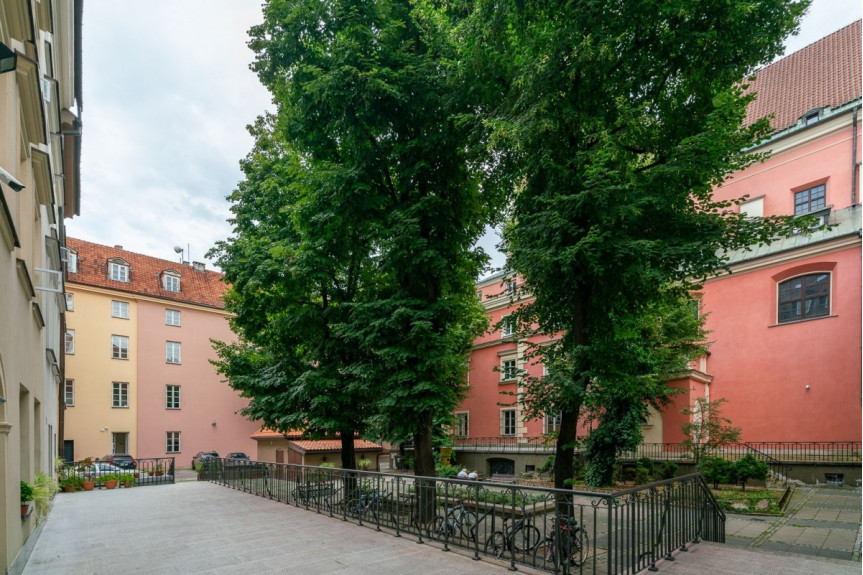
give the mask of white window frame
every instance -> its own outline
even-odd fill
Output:
[[[469,412],[455,412],[454,417],[453,434],[457,437],[462,437],[464,438],[469,437]]]
[[[112,382],[112,387],[111,404],[112,408],[129,408],[129,384],[126,382]]]
[[[66,311],[70,312],[74,311],[74,294],[66,292],[64,294],[66,307]]]
[[[511,382],[517,380],[518,368],[518,364],[516,356],[503,356],[501,360],[500,366],[501,382]]]
[[[181,453],[181,431],[167,431],[166,434],[166,440],[165,449],[166,453]]]
[[[501,437],[512,437],[516,435],[517,431],[517,410],[514,408],[500,409],[500,433]],[[510,418],[510,413],[512,421],[510,423],[506,420]]]
[[[114,262],[109,262],[109,277],[111,280],[125,283],[129,283],[129,266],[125,264]]]
[[[67,271],[70,273],[78,273],[78,254],[71,250],[67,252]]]
[[[512,296],[516,295],[517,289],[517,282],[514,278],[505,282],[505,292],[506,296]]]
[[[165,325],[178,327],[181,326],[181,313],[179,310],[167,309],[165,311]],[[172,321],[175,317],[176,322]]]
[[[181,289],[180,276],[174,275],[175,274],[163,273],[163,288],[167,291],[176,293],[180,293]]]
[[[166,384],[165,408],[171,410],[177,410],[181,409],[181,385]]]
[[[66,355],[75,355],[75,329],[67,329],[65,333],[64,342],[64,351]]]
[[[546,414],[543,418],[543,433],[546,434],[559,432],[562,416],[559,412],[558,414]]]
[[[515,318],[512,314],[508,314],[501,317],[501,339],[512,337],[515,331],[514,322]]]
[[[73,407],[75,404],[75,390],[74,379],[67,378],[64,382],[64,404],[68,407]]]
[[[166,363],[170,364],[174,364],[178,365],[181,364],[181,343],[172,341],[166,341]]]
[[[111,335],[111,359],[129,360],[129,337],[121,335]]]
[[[111,317],[115,318],[124,319],[129,319],[130,315],[129,310],[129,303],[117,300],[111,300]]]

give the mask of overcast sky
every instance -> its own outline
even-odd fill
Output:
[[[238,163],[250,151],[253,142],[245,128],[259,115],[272,107],[269,94],[248,67],[254,56],[246,45],[248,28],[261,21],[260,0],[86,0],[83,23],[83,138],[81,215],[68,222],[67,235],[106,245],[120,245],[129,250],[166,259],[180,259],[172,247],[182,246],[187,261],[206,261],[205,254],[215,243],[231,235],[227,198],[242,176]],[[802,24],[799,36],[788,39],[788,54],[862,17],[860,0],[815,0]],[[488,234],[481,245],[494,253],[495,234]],[[495,253],[494,265],[502,265],[502,257]]]

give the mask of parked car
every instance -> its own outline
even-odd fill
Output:
[[[137,468],[137,463],[131,455],[124,453],[116,453],[104,456],[100,461],[109,463],[125,470],[133,470]]]
[[[115,465],[109,463],[105,461],[98,461],[77,470],[78,475],[86,477],[91,477],[98,480],[100,477],[111,474],[120,474],[127,473],[127,470]]]
[[[201,451],[193,456],[192,461],[192,469],[196,469],[197,463],[201,462],[201,463],[207,459],[216,458],[220,458],[219,454],[215,451]]]
[[[250,459],[245,453],[241,452],[232,452],[228,453],[226,458],[230,460],[240,460],[249,461]]]

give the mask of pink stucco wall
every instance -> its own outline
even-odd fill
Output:
[[[175,456],[177,467],[190,467],[193,454],[203,450],[216,450],[222,456],[231,451],[242,451],[252,456],[256,453],[256,444],[249,436],[260,428],[260,423],[247,421],[235,412],[248,404],[216,372],[209,360],[217,359],[209,339],[232,341],[234,337],[223,314],[144,301],[139,304],[139,453],[139,457]],[[165,385],[181,385],[181,410],[166,409]],[[180,431],[182,440],[181,453],[166,454],[165,435],[167,431]],[[166,341],[181,342],[181,365],[166,364]],[[165,326],[165,307],[181,310],[181,327]]]

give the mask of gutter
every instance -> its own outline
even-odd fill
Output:
[[[851,183],[851,207],[857,204],[857,175],[858,171],[857,152],[858,126],[858,115],[859,107],[855,107],[853,111],[852,120],[852,160]]]

